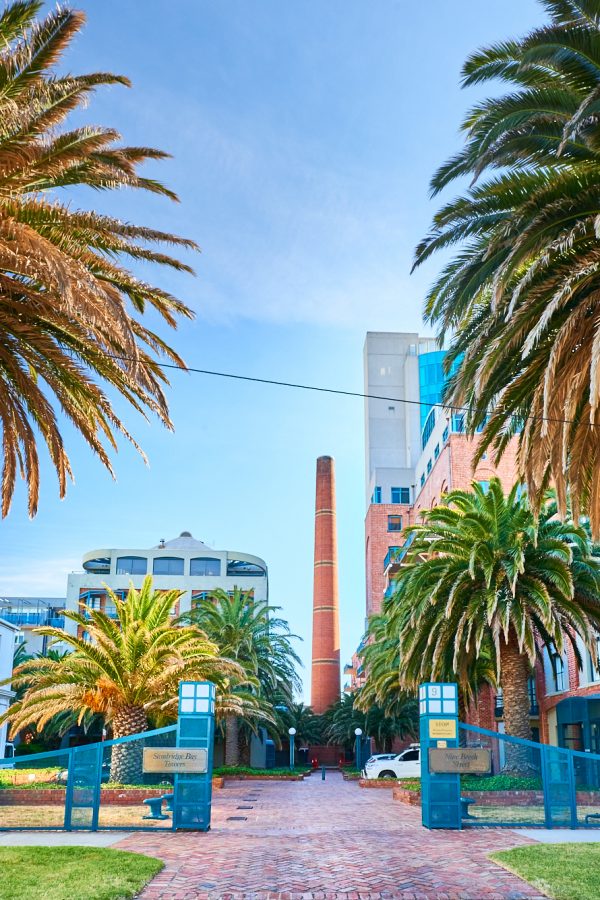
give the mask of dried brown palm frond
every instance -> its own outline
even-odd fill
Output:
[[[60,77],[53,68],[84,21],[83,14],[63,7],[36,22],[42,3],[37,0],[11,2],[0,16],[0,189],[0,423],[4,462],[1,491],[1,515],[8,514],[18,476],[27,480],[29,515],[36,513],[39,491],[38,441],[42,438],[57,473],[61,498],[72,472],[54,407],[72,423],[111,473],[110,449],[116,449],[116,436],[122,434],[140,449],[108,399],[106,388],[114,389],[143,415],[153,414],[171,428],[164,388],[167,382],[155,356],[163,355],[179,367],[185,364],[160,336],[146,328],[136,317],[151,306],[169,326],[175,327],[179,317],[193,315],[187,306],[167,292],[140,279],[125,264],[139,260],[190,272],[189,266],[160,248],[164,246],[196,250],[194,242],[158,230],[124,223],[112,217],[70,208],[60,198],[59,191],[79,183],[103,190],[125,187],[147,190],[177,199],[162,183],[140,176],[139,165],[149,159],[163,159],[167,154],[151,148],[119,146],[115,130],[91,127],[60,131],[68,113],[85,103],[97,86],[129,83],[126,78],[108,73]]]

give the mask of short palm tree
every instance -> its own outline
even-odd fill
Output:
[[[401,683],[413,689],[420,681],[447,679],[450,666],[459,673],[481,656],[496,663],[498,682],[503,689],[506,732],[516,737],[530,738],[528,679],[540,648],[545,647],[552,656],[562,653],[565,642],[569,642],[579,662],[578,635],[592,651],[595,627],[600,626],[600,563],[592,554],[585,531],[570,522],[563,523],[543,509],[538,522],[516,486],[506,497],[498,478],[493,478],[487,491],[474,481],[471,491],[450,491],[442,505],[424,512],[424,523],[408,529],[415,536],[397,578],[390,620],[400,637]]]
[[[382,752],[390,752],[395,737],[402,739],[415,736],[418,731],[418,708],[415,698],[402,692],[396,704],[394,713],[390,714],[376,703],[372,703],[368,697],[362,698],[364,688],[354,693],[345,695],[325,712],[324,717],[327,724],[325,731],[329,744],[340,744],[350,750],[354,747],[356,727],[361,728],[364,736],[373,738],[378,750]]]
[[[310,707],[301,703],[292,703],[282,708],[276,707],[280,724],[279,732],[281,737],[287,740],[289,735],[289,728],[293,726],[296,730],[295,738],[297,745],[303,743],[309,746],[320,744],[323,738],[323,731],[324,723],[322,717],[314,713]]]
[[[255,601],[252,593],[235,588],[231,595],[222,589],[215,590],[189,613],[182,616],[181,621],[195,624],[220,647],[222,653],[238,663],[246,674],[246,683],[236,688],[235,693],[243,694],[248,703],[244,720],[251,725],[257,720],[275,727],[274,702],[292,702],[293,690],[301,687],[297,669],[301,661],[291,645],[296,636],[291,634],[287,622],[274,614],[280,609],[262,601]],[[226,765],[234,766],[239,764],[240,758],[239,714],[234,712],[225,718],[226,736],[225,759]]]
[[[435,193],[465,175],[472,180],[470,189],[448,203],[436,214],[431,232],[417,249],[417,266],[439,250],[457,247],[429,294],[425,313],[442,334],[454,333],[447,365],[459,364],[446,400],[456,406],[467,405],[467,430],[483,429],[479,455],[491,446],[501,455],[511,437],[518,434],[520,470],[528,485],[531,502],[539,507],[550,480],[555,484],[561,515],[565,517],[569,492],[576,522],[581,511],[589,512],[594,538],[600,537],[600,338],[598,328],[600,277],[599,213],[600,205],[600,0],[543,0],[551,21],[518,40],[505,40],[474,53],[462,69],[465,86],[501,81],[509,86],[508,93],[478,102],[464,119],[465,147],[438,170],[431,184]]]
[[[115,129],[90,126],[61,129],[70,112],[84,105],[98,86],[128,83],[125,77],[104,73],[60,76],[55,66],[84,22],[83,14],[62,6],[36,22],[43,0],[11,0],[0,15],[0,171],[0,411],[4,463],[0,508],[3,517],[8,514],[18,474],[27,479],[29,515],[36,513],[39,491],[38,440],[44,441],[58,476],[60,496],[64,496],[71,469],[55,408],[72,424],[111,473],[110,452],[120,434],[134,442],[111,399],[117,395],[145,416],[150,412],[171,428],[164,390],[166,380],[155,356],[162,354],[176,367],[184,363],[160,336],[139,321],[142,314],[151,307],[166,324],[175,327],[178,317],[193,315],[181,301],[130,272],[126,263],[147,262],[190,272],[189,266],[164,251],[162,244],[194,249],[196,244],[174,235],[74,207],[65,195],[72,186],[85,185],[97,190],[142,189],[176,199],[175,194],[153,179],[143,177],[137,170],[145,160],[160,160],[167,155],[151,148],[122,146]]]
[[[65,611],[65,616],[88,634],[88,638],[72,635],[61,629],[46,627],[35,630],[71,647],[73,652],[57,658],[42,657],[27,661],[15,670],[11,681],[16,689],[26,688],[23,696],[0,717],[0,724],[9,720],[12,734],[31,724],[41,731],[53,717],[75,712],[80,722],[92,714],[100,714],[112,728],[114,738],[119,738],[148,730],[149,717],[176,717],[179,681],[184,680],[211,680],[227,695],[227,709],[240,709],[229,696],[230,680],[243,679],[244,674],[237,662],[224,658],[216,644],[211,641],[194,625],[178,627],[173,624],[172,610],[182,592],[176,590],[163,592],[153,590],[151,577],[147,577],[139,591],[132,586],[125,601],[111,591],[107,591],[116,611],[116,620],[97,610],[76,612]],[[110,780],[120,783],[137,783],[141,776],[141,745],[134,742],[113,746]]]

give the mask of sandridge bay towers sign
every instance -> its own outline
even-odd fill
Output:
[[[173,774],[180,773],[206,774],[208,767],[208,748],[173,748],[145,747],[143,751],[143,773],[150,773]]]

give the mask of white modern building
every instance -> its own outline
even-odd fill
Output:
[[[16,642],[16,635],[18,627],[0,618],[0,682],[11,677],[13,665],[13,659]],[[9,684],[0,684],[0,715],[4,713],[9,706],[13,695]],[[4,758],[5,754],[6,740],[8,728],[6,724],[0,727],[0,759]]]
[[[183,614],[207,598],[211,591],[219,588],[231,593],[237,587],[245,591],[252,591],[256,601],[268,601],[268,571],[265,561],[254,555],[237,551],[215,550],[193,537],[190,532],[185,531],[172,540],[161,540],[153,548],[106,548],[93,550],[85,554],[82,561],[83,572],[68,575],[66,610],[79,611],[82,605],[92,609],[102,609],[110,615],[112,603],[106,592],[106,586],[119,596],[125,597],[132,583],[138,589],[147,575],[153,575],[153,585],[156,590],[178,590],[183,591],[175,614]],[[66,618],[65,629],[73,633],[77,626]]]

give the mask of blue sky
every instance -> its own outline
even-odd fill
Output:
[[[428,200],[428,181],[435,167],[460,145],[459,124],[466,109],[480,95],[459,89],[459,71],[465,56],[478,46],[523,32],[541,20],[541,8],[531,0],[437,0],[423,5],[393,0],[305,0],[283,3],[278,0],[108,0],[80,3],[89,20],[64,62],[71,71],[112,70],[130,76],[134,87],[101,90],[78,120],[117,127],[127,143],[151,145],[169,151],[174,159],[146,167],[180,194],[181,204],[144,194],[78,192],[74,202],[191,237],[201,245],[196,278],[154,271],[143,274],[179,294],[197,312],[194,323],[184,323],[171,340],[191,366],[361,391],[362,347],[366,330],[420,330],[422,297],[437,263],[410,276],[413,248],[426,230],[436,204]],[[170,397],[174,434],[122,410],[150,458],[149,468],[125,445],[115,459],[118,480],[114,483],[73,434],[67,433],[77,482],[60,503],[50,466],[44,463],[40,511],[34,522],[28,519],[21,489],[1,530],[0,595],[62,595],[67,576],[88,549],[105,546],[150,546],[185,529],[216,548],[246,550],[268,560],[272,596],[303,641],[305,693],[309,696],[314,486],[315,459],[323,453],[335,456],[337,468],[342,659],[348,660],[362,633],[364,618],[364,472],[362,401],[174,372]]]

